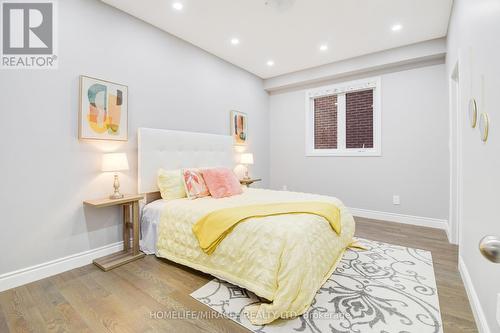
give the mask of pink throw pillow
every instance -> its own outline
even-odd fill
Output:
[[[227,197],[243,193],[240,183],[233,171],[227,168],[213,168],[202,170],[202,174],[209,191],[212,197],[216,198],[220,198]]]
[[[197,169],[183,169],[182,174],[186,192],[189,199],[194,199],[204,197],[210,195],[208,189],[204,180],[202,176],[201,170]]]

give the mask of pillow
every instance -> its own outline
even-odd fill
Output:
[[[206,169],[202,170],[202,174],[209,191],[212,197],[216,198],[220,198],[227,197],[243,193],[242,192],[242,189],[238,179],[233,171],[227,168],[213,168],[211,169]]]
[[[201,171],[198,169],[183,169],[182,174],[183,180],[186,194],[189,199],[195,199],[211,195],[207,187],[202,175]]]
[[[161,193],[161,197],[166,200],[170,200],[182,198],[186,198],[186,193],[184,188],[184,184],[182,180],[181,170],[169,170],[159,169],[158,172],[157,184],[159,188]]]

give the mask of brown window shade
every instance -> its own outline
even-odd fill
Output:
[[[337,149],[337,96],[334,95],[315,98],[314,101],[314,149]]]
[[[373,139],[373,90],[365,90],[363,91],[352,92],[346,94],[346,148],[374,148]]]

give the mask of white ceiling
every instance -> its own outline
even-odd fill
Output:
[[[442,37],[446,35],[453,0],[140,0],[101,0],[162,29],[246,70],[263,78],[268,78],[349,58],[431,39]],[[179,11],[172,8],[174,2],[183,3],[183,9]],[[404,28],[394,33],[391,28],[396,24],[401,24]],[[230,43],[231,38],[238,38],[241,42],[236,47]],[[328,51],[320,51],[319,47],[323,44],[328,44]],[[270,67],[266,64],[268,60],[273,60],[275,65]],[[275,3],[283,3],[281,7],[276,7]]]

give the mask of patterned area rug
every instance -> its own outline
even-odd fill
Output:
[[[336,270],[318,292],[308,312],[297,318],[285,320],[279,320],[264,326],[253,326],[243,313],[243,307],[261,301],[258,297],[246,290],[217,279],[213,280],[190,295],[194,298],[252,331],[261,333],[288,332],[308,332],[321,333],[325,332],[344,333],[350,332],[363,333],[410,333],[443,332],[431,253],[427,251],[360,239],[360,243],[367,247],[367,250],[347,250]]]

